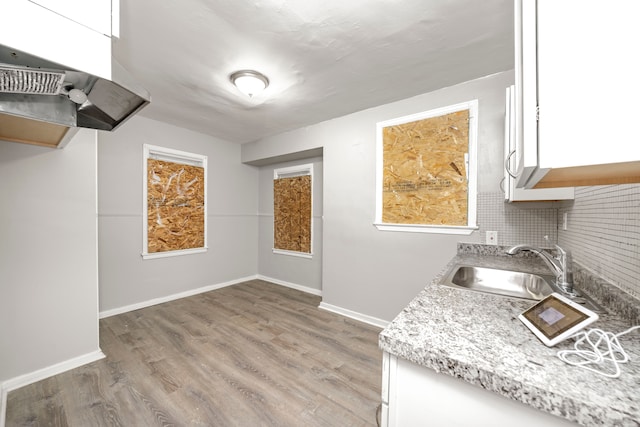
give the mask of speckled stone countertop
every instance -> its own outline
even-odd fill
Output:
[[[547,274],[547,269],[537,258],[497,256],[482,250],[480,245],[475,246],[460,244],[457,256],[410,303],[379,335],[379,345],[382,350],[425,367],[463,380],[504,396],[585,426],[640,426],[640,330],[620,337],[620,342],[631,359],[628,363],[621,365],[622,373],[619,378],[611,379],[564,363],[556,356],[557,350],[573,348],[573,338],[550,348],[546,347],[516,317],[535,302],[452,288],[439,284],[443,275],[456,263],[498,268],[503,268]],[[605,306],[611,313],[600,315],[600,320],[590,326],[619,334],[638,322],[636,318],[624,317],[610,307]],[[638,315],[636,309],[627,307],[623,311]]]

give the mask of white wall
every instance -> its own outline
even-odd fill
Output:
[[[241,164],[239,145],[142,117],[136,115],[114,133],[100,133],[98,151],[100,312],[113,312],[150,301],[230,282],[257,274],[257,232],[258,168]],[[142,259],[142,228],[143,144],[150,144],[208,156],[208,242],[209,250],[205,253],[147,260]]]
[[[323,193],[323,262],[322,275],[323,303],[383,320],[391,320],[443,267],[455,254],[457,241],[477,241],[479,236],[462,236],[389,232],[378,231],[373,225],[375,206],[375,126],[377,122],[475,99],[479,99],[479,192],[498,191],[502,173],[504,110],[504,91],[513,81],[513,72],[509,71],[367,110],[251,143],[242,145],[242,162],[253,162],[289,153],[323,147],[324,174]]]
[[[290,285],[298,285],[306,291],[319,295],[322,288],[322,203],[323,164],[321,156],[312,158],[264,166],[260,168],[259,199],[259,241],[258,274],[277,282],[285,282]],[[313,163],[313,186],[312,190],[313,228],[312,251],[314,256],[310,259],[273,253],[274,234],[273,223],[274,218],[273,197],[273,173],[274,169],[299,165]]]
[[[79,357],[99,351],[98,322],[96,187],[96,131],[81,130],[64,149],[54,149],[0,141],[0,383]]]

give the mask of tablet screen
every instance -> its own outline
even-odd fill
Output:
[[[552,340],[575,326],[590,318],[583,312],[562,301],[556,297],[551,295],[546,298],[523,313],[521,315],[525,318],[543,334],[548,340]]]

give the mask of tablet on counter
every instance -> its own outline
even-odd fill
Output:
[[[567,298],[557,293],[552,293],[518,316],[521,321],[547,346],[554,346],[582,329],[588,325],[598,320],[598,314]]]

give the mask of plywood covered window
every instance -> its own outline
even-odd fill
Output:
[[[459,234],[469,234],[476,229],[477,167],[477,100],[382,122],[377,124],[377,158],[376,227],[381,230]]]
[[[274,253],[286,254],[307,257],[312,257],[312,190],[313,164],[302,165],[274,170],[273,192],[274,198]]]
[[[206,178],[207,156],[144,144],[143,220],[143,250],[142,254],[145,259],[204,252],[207,248],[206,225],[207,225]]]

